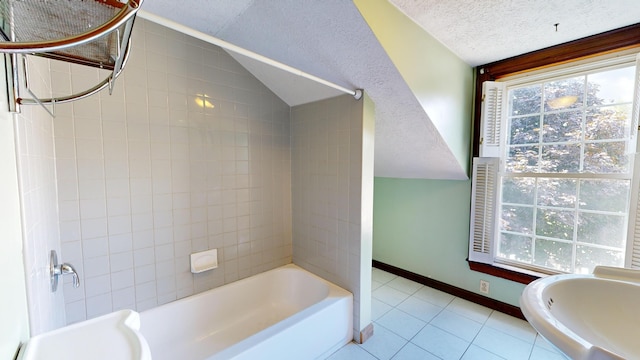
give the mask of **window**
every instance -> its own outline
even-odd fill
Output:
[[[548,69],[533,75],[505,78],[500,82],[484,82],[483,87],[483,133],[479,158],[474,159],[474,171],[470,260],[549,273],[557,272],[588,273],[597,265],[631,266],[627,243],[628,223],[635,224],[635,211],[630,205],[633,183],[633,156],[636,147],[637,111],[633,110],[637,79],[636,61],[634,55],[617,57],[559,69]]]

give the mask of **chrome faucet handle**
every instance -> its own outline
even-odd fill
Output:
[[[80,282],[79,277],[76,271],[71,264],[66,263],[62,263],[64,264],[61,264],[56,267],[61,275],[72,274],[73,276],[73,284],[74,288],[78,288],[80,286]]]
[[[57,290],[58,278],[60,275],[64,275],[71,274],[73,277],[73,284],[74,288],[78,288],[80,286],[80,282],[78,274],[71,264],[66,263],[58,264],[57,261],[57,254],[53,249],[50,253],[50,265],[51,288],[52,292],[55,292]]]

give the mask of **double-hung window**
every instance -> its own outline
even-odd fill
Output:
[[[627,55],[505,79],[499,82],[485,82],[483,88],[483,116],[480,158],[475,158],[469,260],[530,270],[542,273],[590,273],[596,265],[631,266],[636,218],[638,176],[633,177],[638,125],[638,73],[636,55]]]

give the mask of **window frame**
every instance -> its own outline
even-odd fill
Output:
[[[561,172],[546,173],[542,172],[512,172],[507,169],[506,162],[509,152],[509,141],[510,127],[512,115],[508,111],[510,107],[509,102],[509,95],[511,90],[525,87],[542,85],[550,81],[552,82],[577,76],[583,77],[596,73],[635,66],[638,62],[638,50],[628,53],[624,52],[605,59],[594,58],[583,64],[575,63],[557,69],[552,68],[536,74],[524,77],[504,78],[501,83],[504,89],[503,108],[507,111],[500,122],[503,128],[499,132],[503,134],[498,156],[501,160],[497,178],[497,212],[496,217],[500,219],[503,206],[519,205],[506,203],[502,198],[502,185],[505,178],[539,178],[585,180],[624,180],[629,182],[630,190],[633,184],[633,156],[628,157],[627,172],[595,173],[583,171],[565,173]],[[530,264],[506,259],[498,256],[500,237],[503,232],[497,225],[495,242],[496,250],[492,261],[499,264],[511,265],[518,269],[530,269],[535,272],[546,273],[557,273],[562,272]],[[623,138],[607,139],[611,141],[624,142],[627,154],[632,154],[636,152],[636,119],[630,118],[629,132]],[[591,210],[578,208],[575,204],[571,208],[559,207],[551,207],[544,205],[534,204],[530,206],[536,210],[552,209],[558,211],[572,211],[576,217],[580,214],[595,213]],[[625,214],[615,212],[597,211],[610,216],[616,216],[622,218],[624,225],[624,234],[627,235],[629,215],[632,206],[629,201]],[[583,243],[576,243],[575,232],[571,239],[551,239],[559,242],[575,246],[591,246]],[[580,143],[586,145],[598,140],[589,140],[582,138]],[[586,111],[590,106],[585,101],[580,109]],[[629,246],[623,246],[624,253],[630,250]],[[627,199],[631,199],[630,191]],[[631,111],[630,116],[635,116]],[[595,249],[601,246],[593,246]],[[577,226],[574,231],[578,231]]]
[[[535,71],[562,64],[575,62],[615,52],[640,48],[640,23],[628,26],[592,36],[499,61],[477,67],[475,73],[476,78],[474,104],[473,145],[472,155],[477,158],[480,154],[481,124],[483,86],[484,81],[493,81],[522,74],[530,74]],[[545,274],[530,271],[502,264],[486,264],[468,260],[470,269],[499,277],[526,284]],[[631,217],[632,209],[628,209]]]

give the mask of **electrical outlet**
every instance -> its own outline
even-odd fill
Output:
[[[485,294],[489,294],[490,288],[490,284],[489,282],[484,280],[480,280],[480,292],[484,293]]]

